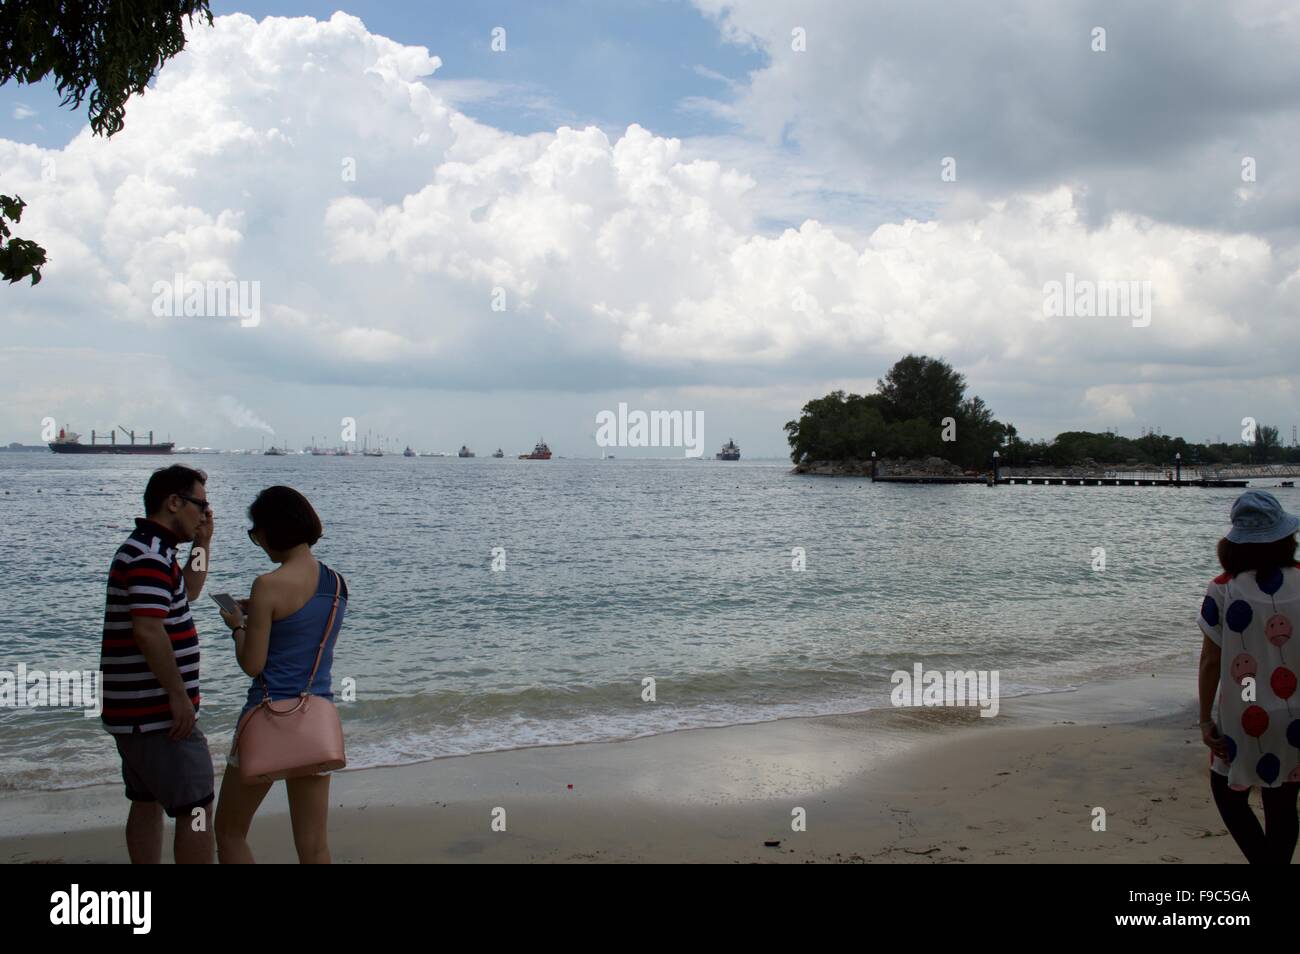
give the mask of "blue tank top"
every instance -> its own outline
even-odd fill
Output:
[[[304,689],[316,658],[333,603],[336,573],[320,562],[317,590],[303,607],[284,619],[272,622],[266,662],[261,676],[252,679],[244,711],[261,703],[265,696],[262,683],[264,678],[273,700],[294,698]],[[346,582],[339,577],[340,598],[331,633],[326,645],[310,692],[332,700],[331,673],[334,646],[345,614],[348,592]]]

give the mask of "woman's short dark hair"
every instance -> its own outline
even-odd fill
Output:
[[[205,485],[207,477],[203,471],[177,464],[154,471],[147,483],[143,496],[146,516],[150,516],[159,513],[168,497],[174,494],[190,495],[196,484]]]
[[[1279,540],[1267,543],[1235,543],[1223,537],[1217,545],[1217,555],[1222,568],[1233,576],[1251,570],[1261,572],[1295,565],[1297,541],[1294,533]]]
[[[278,485],[263,489],[249,507],[248,514],[254,529],[263,533],[265,543],[270,550],[285,551],[304,543],[310,546],[315,544],[323,534],[323,527],[316,512],[306,497],[293,488]]]

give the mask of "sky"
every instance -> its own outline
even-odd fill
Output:
[[[189,445],[338,444],[344,417],[400,448],[521,452],[543,436],[558,455],[598,457],[597,416],[620,407],[697,414],[708,454],[733,437],[746,457],[785,456],[784,423],[831,389],[869,392],[897,358],[917,352],[949,360],[999,417],[1030,438],[1085,428],[1239,441],[1246,416],[1279,427],[1287,443],[1300,411],[1293,375],[1300,318],[1300,9],[1281,0],[1113,2],[1050,0],[783,3],[778,0],[621,0],[601,3],[213,4],[215,25],[197,24],[111,140],[91,135],[83,108],[62,107],[51,85],[0,87],[0,190],[29,202],[17,235],[41,242],[51,256],[41,284],[0,288],[0,442],[39,443],[46,419],[86,434],[124,424]],[[1134,292],[1122,311],[1051,310],[1049,289],[1119,288]],[[206,297],[186,313],[186,294],[228,284],[245,293],[246,314]],[[643,448],[621,453],[680,457],[681,449]]]

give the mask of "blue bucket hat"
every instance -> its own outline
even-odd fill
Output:
[[[1296,532],[1300,525],[1300,518],[1286,512],[1275,497],[1266,491],[1248,490],[1236,499],[1231,510],[1232,529],[1225,536],[1232,543],[1270,543],[1284,538]]]

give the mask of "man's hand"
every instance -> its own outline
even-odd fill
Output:
[[[214,524],[214,513],[209,508],[204,514],[195,531],[190,556],[184,571],[184,580],[188,599],[192,602],[198,599],[203,589],[211,559],[211,551],[210,547]]]
[[[209,549],[214,527],[214,513],[210,508],[205,513],[200,523],[196,529],[193,542],[195,546],[201,547],[206,551]]]
[[[169,732],[169,738],[176,740],[185,739],[190,735],[196,720],[196,713],[187,691],[183,690],[168,692],[168,699],[172,714],[173,724]]]

